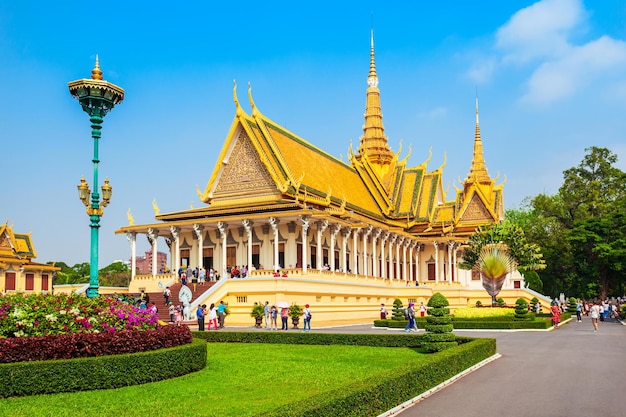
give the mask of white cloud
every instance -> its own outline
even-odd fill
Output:
[[[515,13],[507,23],[497,30],[496,37],[496,47],[504,52],[503,61],[523,63],[536,58],[554,57],[567,54],[571,47],[568,42],[568,33],[580,23],[584,15],[584,10],[580,0],[545,0],[536,3]]]
[[[569,53],[555,60],[546,62],[536,69],[528,82],[528,92],[522,97],[522,101],[537,104],[544,104],[570,96],[603,76],[603,81],[610,81],[610,75],[620,70],[626,71],[626,42],[613,39],[604,35],[599,39],[577,47],[572,47]]]
[[[621,94],[620,86],[626,81],[626,42],[606,36],[578,44],[571,40],[573,34],[579,32],[587,22],[589,13],[585,10],[581,0],[542,0],[515,13],[495,34],[494,57],[482,59],[470,67],[467,73],[470,78],[476,82],[486,82],[494,73],[508,69],[512,64],[523,71],[530,71],[526,83],[526,91],[521,98],[522,103],[545,105],[571,96],[591,86],[598,91],[610,89],[614,94]]]

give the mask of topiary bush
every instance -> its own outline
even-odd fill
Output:
[[[479,300],[477,300],[475,304],[477,308],[478,307],[482,307],[482,302]]]
[[[457,345],[458,344],[453,334],[451,333],[454,329],[450,315],[449,303],[445,296],[440,293],[435,293],[429,300],[427,304],[427,323],[425,327],[427,334],[423,336],[422,348],[428,352],[438,352]]]
[[[534,313],[536,310],[536,306],[539,302],[539,300],[535,297],[534,296],[531,300],[531,308]]]
[[[497,305],[500,307],[502,307],[506,305],[506,304],[503,298],[498,298],[497,301]]]
[[[514,319],[517,320],[527,320],[528,318],[528,305],[525,299],[521,298],[520,298],[516,300],[515,314]]]
[[[567,309],[568,313],[569,312],[575,313],[576,311],[577,306],[578,302],[576,298],[573,297],[569,298]]]
[[[401,320],[406,321],[404,314],[404,310],[402,301],[399,299],[395,299],[393,303],[392,314],[392,320]]]

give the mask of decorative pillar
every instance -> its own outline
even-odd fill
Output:
[[[308,241],[307,232],[309,227],[310,217],[308,216],[300,216],[300,220],[302,225],[302,270],[303,274],[307,274],[308,252]]]
[[[416,282],[419,282],[420,274],[420,272],[419,253],[421,249],[421,245],[417,242],[416,241],[415,248],[415,257],[416,269],[415,267],[416,273],[416,277],[415,275]]]
[[[439,278],[440,274],[439,267],[439,250],[438,243],[437,241],[433,241],[435,258],[435,282],[439,284]]]
[[[386,261],[387,261],[386,254],[386,243],[390,236],[390,232],[386,231],[388,232],[385,232],[381,240],[381,277],[383,278],[387,278],[387,274]]]
[[[396,250],[395,259],[395,275],[396,279],[401,279],[405,280],[405,276],[401,274],[400,267],[400,247],[403,246],[404,239],[405,238],[401,236],[397,236],[394,240]]]
[[[322,237],[324,230],[329,226],[328,220],[324,219],[316,222],[317,228],[317,245],[316,249],[317,267],[318,270],[323,270],[323,254],[322,241]]]
[[[382,233],[382,229],[378,228],[376,230],[372,236],[372,260],[373,258],[372,267],[372,277],[376,277],[380,276],[380,272],[377,269],[377,241],[381,235]]]
[[[447,250],[448,266],[446,276],[446,281],[452,282],[452,252],[454,248],[455,242],[453,241],[448,241],[448,252]]]
[[[451,267],[452,275],[451,275],[453,282],[455,279],[458,283],[459,279],[457,264],[457,254],[459,246],[459,242],[453,242],[452,249],[452,263]]]
[[[336,224],[332,226],[331,225],[330,233],[331,231],[330,242],[330,251],[329,256],[330,270],[333,271],[335,270],[335,254],[334,252],[336,237],[338,233],[341,229],[341,225]]]
[[[414,279],[413,262],[413,251],[416,245],[416,241],[410,241],[408,242],[409,252],[409,278],[410,282],[417,281],[417,279]]]
[[[401,240],[400,244],[402,248],[403,253],[402,256],[402,261],[401,265],[402,265],[401,273],[402,279],[408,282],[407,267],[407,251],[409,244],[409,239],[401,236]]]
[[[279,259],[279,241],[278,243],[279,233],[278,228],[279,220],[274,217],[270,217],[269,222],[273,230],[274,234],[274,268],[273,266],[274,271],[280,270]]]
[[[198,259],[197,266],[199,270],[203,268],[203,238],[202,233],[203,229],[201,225],[197,224],[193,224],[193,229],[196,235],[198,242]]]
[[[131,281],[135,279],[136,271],[136,232],[127,232],[126,234],[128,242],[130,243],[131,249]]]
[[[242,222],[247,234],[247,266],[249,272],[252,268],[252,227],[253,223],[250,220],[246,219],[242,220]]]
[[[227,267],[226,263],[227,257],[227,235],[228,227],[227,223],[221,221],[217,223],[217,227],[220,233],[222,240],[222,254],[221,265],[222,263],[221,274],[222,278],[227,278]]]
[[[353,246],[353,273],[358,274],[361,269],[359,268],[358,261],[358,254],[357,250],[358,242],[358,236],[361,229],[357,228],[353,230],[352,234],[353,240],[352,238]]]
[[[367,246],[367,240],[373,229],[373,226],[369,225],[363,232],[363,265],[362,274],[365,276],[369,275],[368,274],[368,267]]]
[[[347,267],[347,241],[349,238],[351,233],[351,229],[349,228],[344,228],[341,232],[342,238],[342,246],[340,254],[341,258],[340,261],[340,268],[342,268],[343,272],[346,273],[348,268]]]
[[[157,248],[158,234],[158,230],[149,227],[147,235],[149,241],[152,247],[152,274],[153,278],[156,278],[157,272]]]
[[[180,229],[175,226],[170,226],[170,231],[175,243],[175,247],[174,252],[172,258],[172,271],[176,274],[176,278],[178,281],[178,271],[180,267],[180,238],[179,240],[180,233]]]

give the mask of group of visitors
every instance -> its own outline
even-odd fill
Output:
[[[288,322],[289,314],[291,311],[288,306],[282,306],[278,307],[275,305],[270,305],[269,301],[266,301],[264,308],[265,328],[271,330],[277,330],[277,321],[279,314],[281,319],[281,331],[285,331],[288,330]],[[305,304],[305,308],[303,310],[303,328],[302,332],[310,332],[311,328],[311,323],[312,313],[309,304]]]
[[[198,284],[203,286],[207,281],[209,282],[218,281],[220,278],[220,274],[212,267],[207,270],[203,267],[196,267],[194,270],[190,267],[181,266],[178,271],[179,281],[184,285],[188,285],[189,282],[191,282],[193,286],[195,292]]]
[[[582,315],[591,316],[594,332],[599,331],[598,322],[602,322],[609,318],[615,318],[618,322],[621,318],[619,307],[624,300],[617,299],[617,300],[613,302],[608,300],[596,302],[597,301],[589,301],[577,300],[575,310],[577,322],[582,322]],[[551,312],[553,324],[555,329],[558,329],[561,321],[561,313],[566,310],[564,303],[558,300],[552,300],[550,311]]]
[[[196,310],[196,316],[198,324],[198,331],[205,331],[205,322],[208,316],[208,329],[210,332],[212,324],[215,331],[224,327],[224,320],[226,315],[227,305],[221,300],[217,306],[213,303],[211,303],[207,310],[206,304],[199,305]]]

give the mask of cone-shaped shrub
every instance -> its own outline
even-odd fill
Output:
[[[576,308],[578,303],[577,299],[573,297],[572,296],[569,300],[569,302],[567,307],[567,311],[572,313],[576,312]]]
[[[527,320],[528,318],[528,305],[525,299],[521,298],[520,299],[516,300],[515,315],[515,320]]]
[[[404,310],[402,301],[399,299],[395,299],[393,303],[392,314],[392,320],[406,320],[404,314]]]
[[[536,297],[533,297],[531,300],[531,308],[534,313],[536,310],[536,306],[539,301]]]
[[[436,352],[444,350],[457,344],[455,335],[451,333],[453,330],[452,318],[450,315],[449,303],[445,296],[440,293],[436,293],[430,299],[427,304],[428,308],[425,329],[427,332],[422,339],[422,348],[428,352]]]

